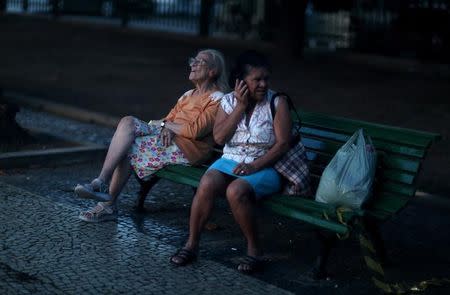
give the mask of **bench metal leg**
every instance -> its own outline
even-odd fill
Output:
[[[368,270],[371,274],[372,281],[377,287],[381,289],[386,293],[393,293],[392,286],[387,282],[383,266],[382,257],[383,255],[385,261],[386,257],[384,247],[380,248],[382,252],[380,254],[378,247],[382,246],[381,236],[375,223],[365,220],[359,220],[358,224],[359,228],[359,238],[361,250]],[[381,243],[377,247],[376,243]]]
[[[310,269],[309,275],[311,278],[316,280],[323,279],[327,278],[327,273],[326,269],[329,256],[332,249],[336,244],[337,238],[336,234],[328,231],[322,231],[318,230],[316,233],[320,244],[319,249],[319,255],[316,260],[315,264],[311,270]]]
[[[364,228],[368,237],[369,237],[375,249],[379,262],[384,265],[387,264],[388,259],[387,258],[387,254],[383,239],[379,228],[379,224],[374,220],[369,218],[365,218],[361,221],[364,222]]]
[[[140,189],[138,193],[138,198],[136,202],[136,210],[141,211],[144,209],[144,203],[147,196],[149,192],[152,188],[160,179],[159,177],[155,176],[146,181],[144,181],[137,177],[138,181],[140,185]]]

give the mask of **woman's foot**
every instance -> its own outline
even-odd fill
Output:
[[[178,266],[185,266],[192,263],[193,262],[197,259],[197,253],[191,250],[185,248],[181,248],[170,258],[170,262],[175,265]]]
[[[265,262],[263,258],[259,257],[256,257],[247,255],[240,259],[240,262],[238,266],[238,271],[245,274],[251,274],[262,270]]]
[[[79,219],[83,220],[83,221],[96,223],[99,222],[107,221],[116,220],[118,215],[118,211],[116,205],[102,202],[99,202],[95,207],[87,211],[79,213]]]
[[[107,184],[100,179],[99,178],[95,178],[90,184],[77,184],[77,185],[74,190],[75,193],[78,197],[88,199],[92,199],[97,201],[102,202],[110,201],[112,198],[109,194],[109,188]]]

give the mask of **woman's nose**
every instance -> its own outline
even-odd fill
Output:
[[[259,86],[262,87],[267,87],[267,81],[265,80],[260,80],[259,82]]]

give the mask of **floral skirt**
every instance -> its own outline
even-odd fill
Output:
[[[135,118],[134,119],[135,140],[130,149],[129,154],[130,163],[139,178],[145,180],[149,178],[154,173],[165,166],[171,164],[181,164],[188,165],[189,163],[178,146],[174,143],[168,147],[164,147],[160,139],[160,127],[153,125],[149,125],[145,122]]]

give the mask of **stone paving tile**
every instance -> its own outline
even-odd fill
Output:
[[[77,220],[73,213],[75,209],[73,205],[56,203],[44,197],[4,183],[0,183],[0,209],[3,213],[0,217],[0,289],[10,293],[64,293],[73,294],[78,293],[177,294],[225,294],[236,293],[259,294],[288,294],[289,292],[250,277],[242,275],[213,261],[203,259],[192,266],[184,268],[175,268],[168,263],[168,257],[175,251],[175,247],[137,231],[133,225],[123,220],[98,224],[87,224]]]

